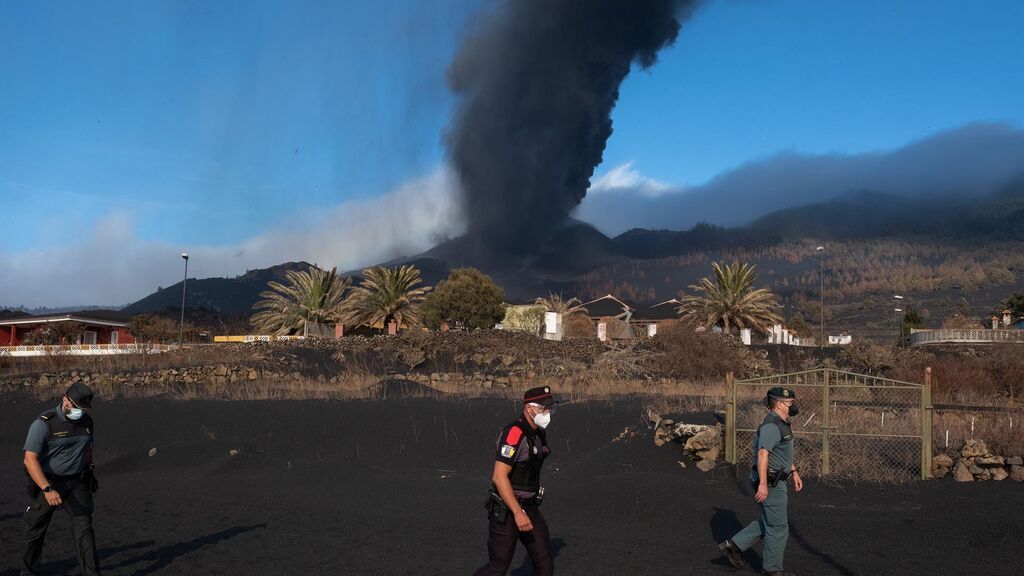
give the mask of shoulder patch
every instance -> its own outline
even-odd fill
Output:
[[[503,443],[513,447],[517,447],[522,437],[522,429],[517,426],[512,426],[509,430]]]
[[[44,422],[45,422],[51,419],[56,416],[56,411],[52,410],[45,412],[39,416],[39,419]]]
[[[500,453],[502,457],[508,458],[512,458],[517,450],[513,445],[505,444],[501,446]]]

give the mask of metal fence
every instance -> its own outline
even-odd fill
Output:
[[[726,422],[726,459],[731,463],[753,463],[753,444],[756,431],[767,412],[763,402],[770,387],[783,386],[795,390],[801,413],[791,422],[794,435],[796,462],[803,475],[894,482],[902,482],[931,476],[932,433],[931,370],[926,368],[924,385],[824,368],[813,370],[746,380],[733,380],[731,372],[727,377]]]
[[[911,346],[948,343],[1013,343],[1024,344],[1024,330],[1010,329],[993,330],[989,329],[938,329],[934,330],[918,331],[910,333],[909,342]]]

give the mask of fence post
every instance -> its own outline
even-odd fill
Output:
[[[932,472],[932,436],[933,432],[932,413],[933,409],[931,396],[932,378],[932,371],[931,367],[925,367],[925,378],[921,396],[922,420],[921,436],[922,440],[921,448],[922,452],[921,463],[922,469],[921,473],[922,479],[928,479],[933,477]]]
[[[726,437],[725,439],[726,461],[732,464],[736,464],[736,391],[733,371],[729,371],[726,375]]]
[[[830,456],[829,435],[830,429],[830,392],[829,388],[830,380],[830,369],[823,367],[822,372],[823,383],[822,394],[823,399],[822,438],[821,475],[826,476],[829,474],[830,468],[829,460]]]

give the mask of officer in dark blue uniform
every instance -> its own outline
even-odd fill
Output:
[[[93,419],[84,411],[91,408],[93,393],[89,387],[77,382],[69,388],[57,408],[43,413],[31,424],[24,448],[24,467],[29,478],[28,487],[30,502],[24,516],[26,547],[22,558],[21,575],[38,575],[45,536],[53,513],[58,508],[63,509],[70,517],[78,553],[79,567],[83,576],[95,576],[100,574],[92,524],[93,494],[98,487],[92,471]]]
[[[539,509],[543,494],[540,478],[541,468],[550,451],[545,432],[557,403],[548,386],[529,389],[524,395],[524,408],[521,416],[503,429],[497,443],[490,498],[487,504],[489,516],[488,563],[475,572],[475,576],[505,576],[512,561],[517,541],[523,543],[531,559],[535,576],[549,576],[553,574],[553,561],[551,557],[548,526]]]

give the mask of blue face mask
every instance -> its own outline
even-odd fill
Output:
[[[80,419],[84,413],[82,409],[75,407],[71,407],[67,414],[67,417],[69,420],[76,421]]]

